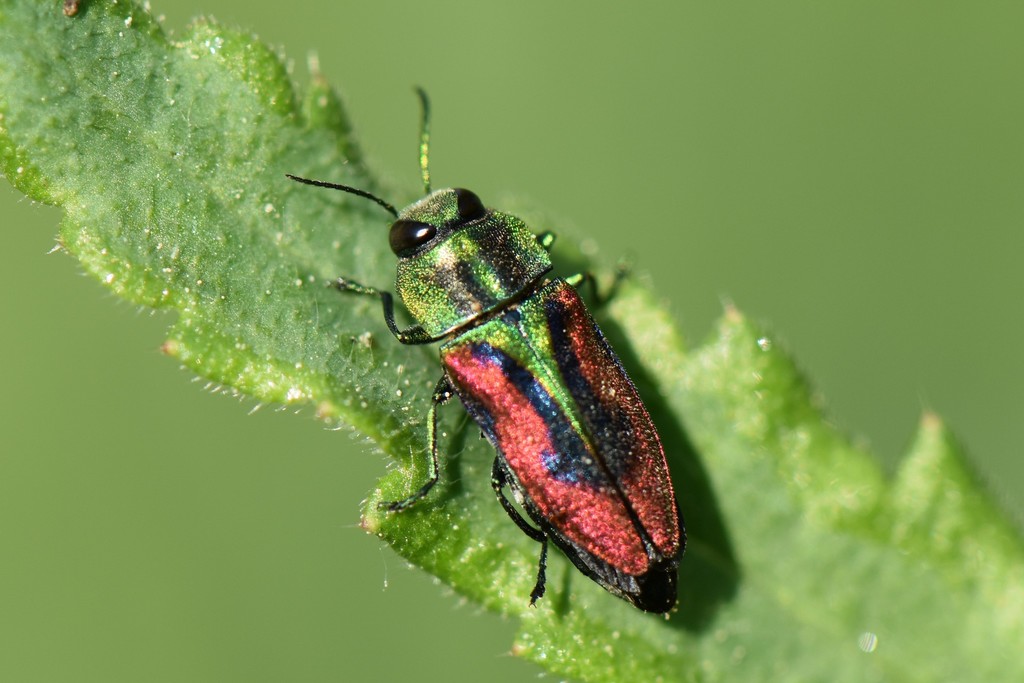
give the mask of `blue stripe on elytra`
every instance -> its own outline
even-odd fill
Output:
[[[581,437],[574,429],[562,410],[536,377],[502,350],[486,342],[479,342],[472,345],[472,354],[475,360],[497,366],[512,385],[524,395],[533,410],[543,418],[548,431],[548,435],[555,448],[555,452],[545,451],[539,455],[546,468],[557,481],[575,484],[584,482],[596,488],[607,484],[606,477],[594,461]]]
[[[614,477],[622,477],[630,466],[630,455],[634,442],[634,427],[629,415],[616,400],[602,401],[583,372],[580,360],[574,352],[572,344],[566,333],[569,327],[567,305],[560,301],[550,299],[544,303],[556,361],[570,394],[583,414],[583,420],[596,451]],[[608,370],[623,372],[615,359],[608,363]],[[600,343],[604,341],[599,329],[595,328],[594,332]],[[587,350],[595,354],[601,353],[604,349],[597,347]],[[617,398],[622,401],[627,400],[625,396]]]
[[[572,459],[557,451],[554,452],[546,450],[541,452],[541,458],[542,462],[550,474],[558,481],[575,484],[580,482],[580,469]]]

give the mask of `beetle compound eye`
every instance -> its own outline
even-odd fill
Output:
[[[429,242],[436,234],[436,227],[429,224],[411,220],[399,219],[392,224],[389,235],[390,247],[395,254],[400,256]]]
[[[476,194],[469,190],[461,188],[455,188],[454,191],[457,197],[460,222],[467,222],[482,218],[486,215],[486,210],[480,199]]]

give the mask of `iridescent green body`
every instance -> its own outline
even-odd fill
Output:
[[[521,220],[509,214],[491,211],[483,218],[468,225],[461,225],[456,190],[438,190],[401,211],[398,219],[433,226],[438,230],[430,249],[421,250],[399,258],[396,283],[397,292],[408,310],[430,337],[440,337],[484,314],[505,305],[551,269],[550,257],[537,238]]]

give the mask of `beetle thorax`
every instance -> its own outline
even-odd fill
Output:
[[[440,336],[500,306],[532,286],[551,268],[550,258],[523,222],[514,216],[489,210],[483,217],[464,224],[440,226],[436,241],[423,250],[399,259],[396,288],[407,309],[430,336]]]

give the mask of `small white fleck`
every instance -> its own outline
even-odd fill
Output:
[[[20,166],[16,168],[16,173],[21,174],[24,172],[24,167]]]
[[[131,27],[131,26],[133,22],[133,17],[129,15],[124,21],[124,24],[126,28]]]
[[[103,279],[104,283],[109,284],[114,281],[115,277],[116,276],[112,273],[107,273],[104,277]]]
[[[766,337],[762,337],[757,340],[758,346],[764,351],[770,350],[772,346],[772,343],[770,339]]]
[[[265,204],[264,209],[265,213],[271,213],[275,210],[273,204],[269,202]]]

